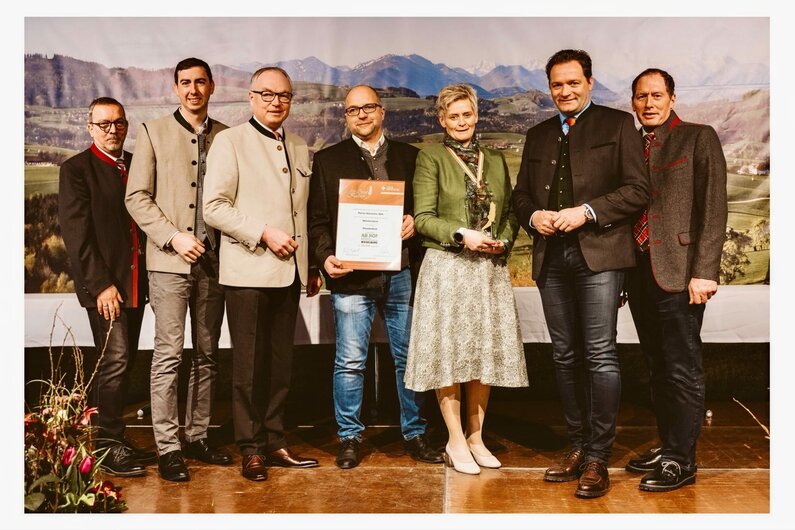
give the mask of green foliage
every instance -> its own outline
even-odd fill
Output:
[[[733,282],[740,277],[746,276],[746,267],[751,264],[745,250],[751,244],[752,238],[745,232],[737,231],[730,227],[727,227],[720,268],[720,283],[724,284],[728,284]]]
[[[25,293],[74,292],[74,287],[70,275],[70,270],[66,250],[61,235],[58,217],[58,194],[41,195],[35,194],[25,200],[24,214],[25,218],[24,232],[25,242]]]

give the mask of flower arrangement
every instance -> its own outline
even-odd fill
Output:
[[[50,336],[50,378],[39,382],[43,386],[38,405],[32,408],[25,416],[25,512],[120,512],[128,509],[119,488],[101,477],[100,464],[104,455],[104,451],[95,449],[95,429],[91,423],[91,417],[97,413],[97,407],[88,407],[87,394],[96,372],[96,368],[87,382],[84,378],[82,353],[76,345],[71,348],[71,359],[74,365],[74,374],[70,382],[65,372],[65,349],[63,344],[57,356],[52,352],[52,330]],[[76,343],[69,327],[65,325],[69,337]],[[97,362],[98,367],[104,354],[104,347]],[[57,310],[53,322],[53,332],[58,315]]]

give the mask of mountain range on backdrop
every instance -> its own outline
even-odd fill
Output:
[[[419,97],[434,96],[446,85],[461,82],[473,85],[481,98],[491,99],[529,92],[549,93],[544,67],[516,65],[495,65],[484,63],[469,69],[434,63],[419,55],[394,55],[390,54],[352,67],[333,67],[314,57],[283,61],[274,63],[286,70],[294,81],[343,86],[366,84],[379,88],[400,87],[408,89]],[[50,57],[40,54],[25,54],[25,104],[58,107],[86,106],[98,93],[122,95],[126,103],[155,104],[172,102],[173,68],[154,69],[108,67],[101,64],[56,54]],[[728,57],[706,63],[679,66],[676,75],[679,94],[686,90],[691,100],[737,99],[750,89],[769,86],[769,66],[760,64],[741,64]],[[211,65],[218,95],[239,99],[241,92],[247,89],[250,76],[263,63],[247,63],[233,66]],[[631,79],[605,73],[600,79],[596,76],[592,98],[600,103],[625,102],[628,96]]]

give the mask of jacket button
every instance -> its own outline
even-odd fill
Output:
[[[197,166],[197,161],[194,160],[190,163],[195,166],[196,164]]]
[[[192,182],[191,185],[191,187],[196,187],[197,185],[197,183],[196,182]]]
[[[553,165],[557,164],[556,163],[556,160],[552,160],[551,163]]]
[[[193,209],[194,208],[195,208],[194,204],[189,204],[189,208]]]
[[[281,151],[282,149],[282,145],[278,145],[277,148],[277,150]]]
[[[297,217],[298,213],[299,212],[295,211],[293,213],[294,217]]]
[[[193,231],[193,228],[191,227],[187,227],[186,231],[187,230],[189,232]]]
[[[287,172],[288,174],[288,168],[284,167],[282,170],[282,172],[286,174]]]
[[[561,139],[563,138],[559,137],[557,139],[558,142],[560,142],[563,140]]]
[[[193,138],[195,139],[191,139],[191,143],[195,144],[197,143],[197,139]]]
[[[292,188],[291,191],[292,194],[295,194],[295,190],[296,192],[295,188]]]

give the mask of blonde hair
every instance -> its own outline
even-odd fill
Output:
[[[469,84],[460,83],[446,86],[439,93],[437,99],[437,112],[439,117],[443,118],[449,106],[458,100],[467,99],[470,103],[475,114],[478,112],[477,99],[476,91]]]

